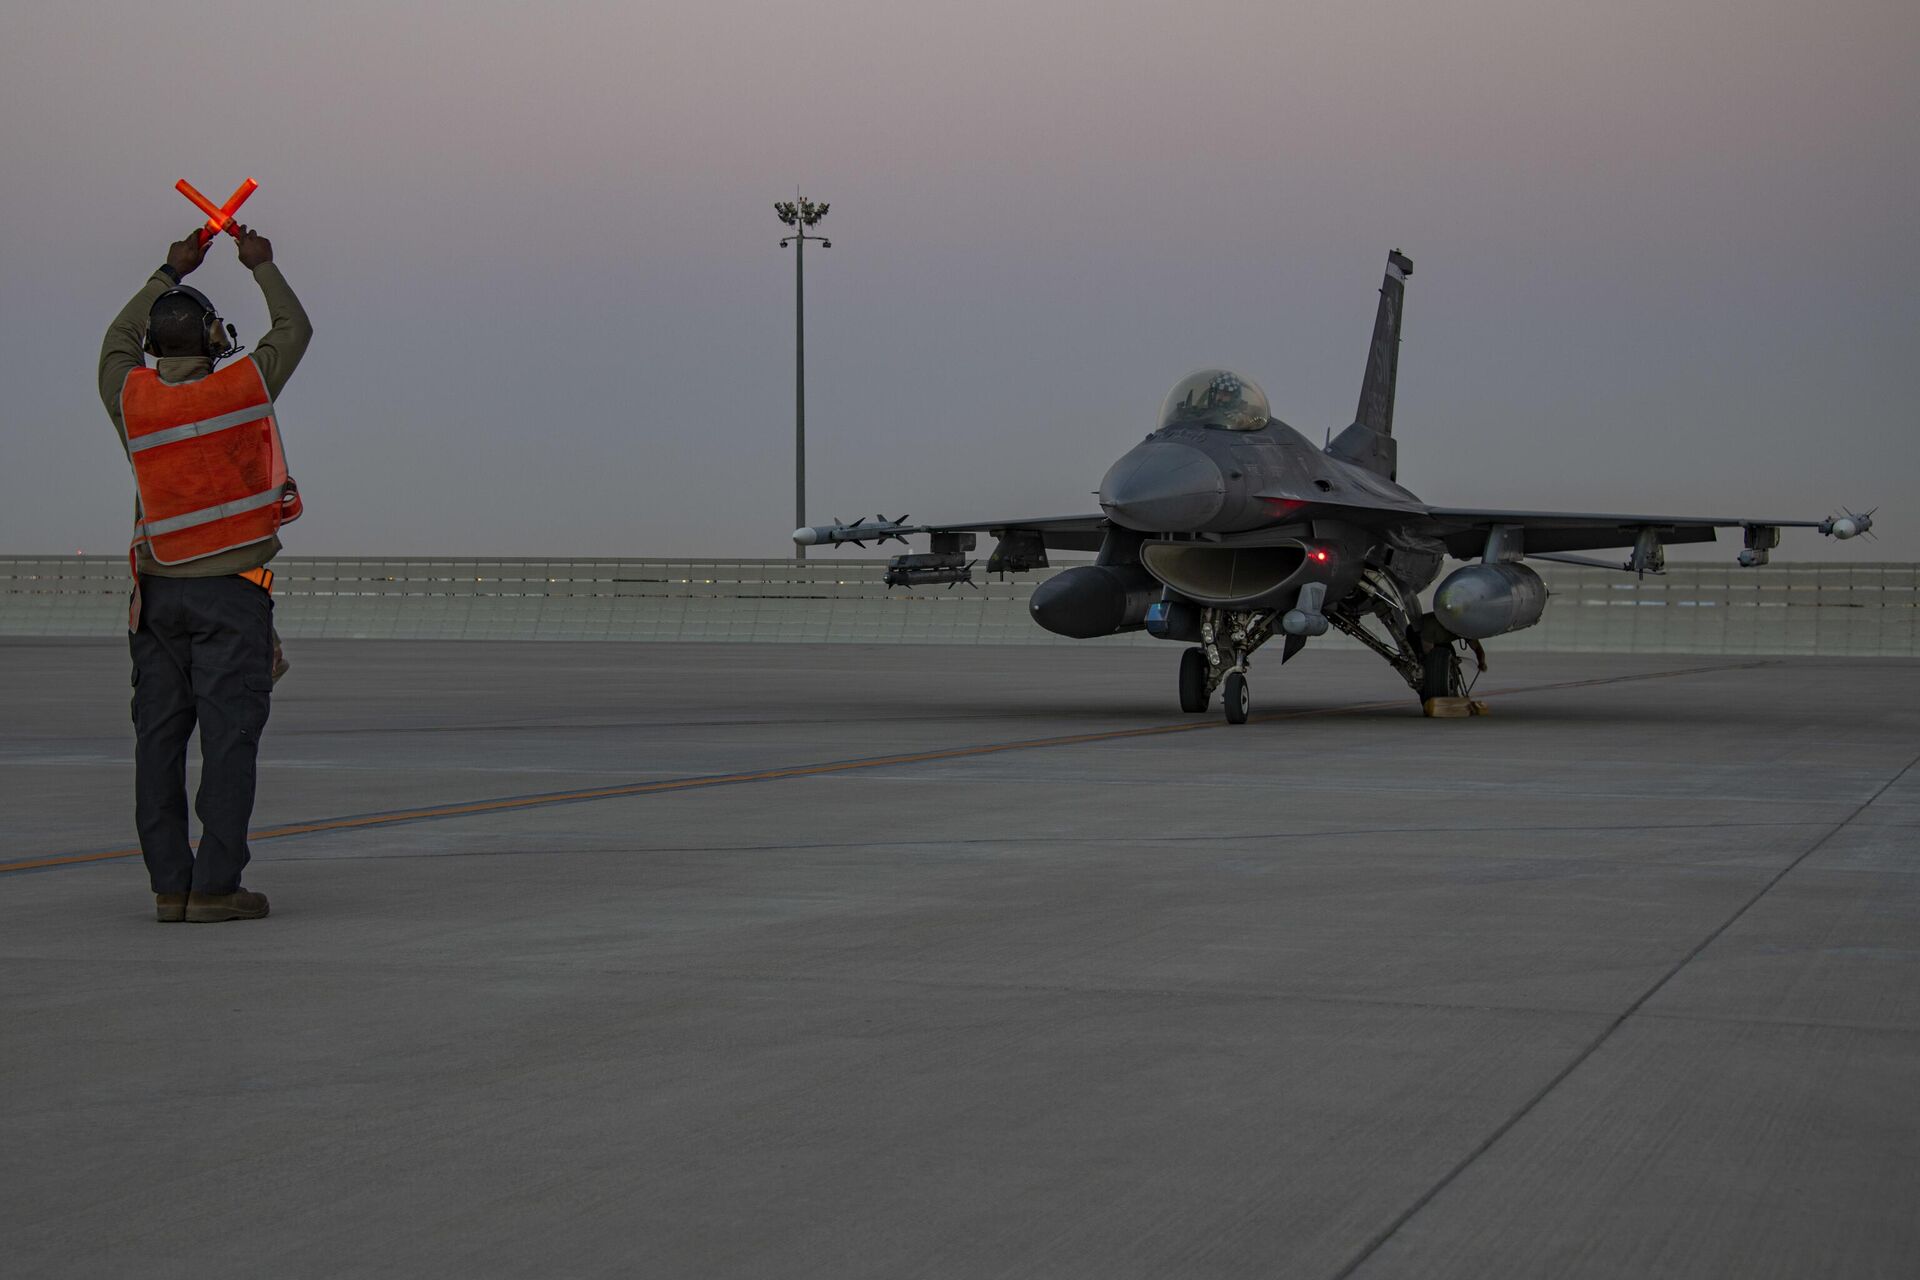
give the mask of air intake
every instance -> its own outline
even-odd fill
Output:
[[[1142,564],[1162,583],[1186,597],[1210,605],[1249,605],[1285,586],[1304,566],[1307,550],[1299,543],[1251,547],[1229,547],[1188,543],[1148,542],[1141,547]]]

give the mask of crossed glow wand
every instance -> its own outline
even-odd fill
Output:
[[[223,206],[216,206],[184,178],[176,182],[176,189],[208,216],[207,224],[199,232],[200,244],[205,247],[222,230],[240,239],[234,215],[259,185],[249,177],[239,186]]]

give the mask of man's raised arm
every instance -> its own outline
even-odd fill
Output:
[[[205,253],[196,228],[183,239],[170,245],[166,265],[157,270],[111,322],[103,341],[98,370],[99,392],[109,413],[118,425],[120,393],[128,373],[144,364],[143,340],[150,311],[155,300],[200,265]]]
[[[237,226],[239,262],[251,271],[267,303],[270,320],[269,330],[254,346],[253,357],[260,370],[270,396],[277,398],[302,358],[312,338],[312,325],[305,311],[273,261],[271,241],[244,226]]]

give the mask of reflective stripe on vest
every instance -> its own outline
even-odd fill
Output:
[[[280,501],[283,491],[277,487],[247,497],[156,521],[143,521],[138,525],[139,537],[145,539],[177,532],[257,510]]]
[[[184,425],[155,431],[136,439],[129,437],[129,452],[138,452],[178,441],[207,435],[260,420],[272,416],[272,405],[268,402]]]
[[[249,358],[191,382],[169,385],[150,368],[130,372],[121,394],[122,419],[140,501],[135,537],[161,565],[179,565],[271,539],[281,525],[301,513],[289,476],[272,403],[258,366]]]

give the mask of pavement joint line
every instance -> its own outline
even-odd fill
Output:
[[[321,861],[376,861],[434,858],[496,858],[555,855],[636,855],[782,853],[822,850],[923,849],[969,848],[977,846],[1087,845],[1157,849],[1169,844],[1260,843],[1285,839],[1296,844],[1316,840],[1380,835],[1575,834],[1813,828],[1830,827],[1831,821],[1790,821],[1550,826],[1418,826],[1336,829],[1321,831],[1250,832],[1213,835],[1149,836],[1000,836],[918,840],[780,842],[739,845],[586,846],[562,850],[530,847],[448,850],[435,852],[323,854],[312,857],[280,857],[278,863]],[[1639,858],[1590,854],[1575,860],[1599,866],[1631,868],[1645,865]],[[1508,861],[1533,862],[1531,855],[1491,855]],[[1727,863],[1699,863],[1699,869],[1718,870]]]
[[[1282,988],[1269,989],[1210,986],[1170,987],[945,979],[869,973],[797,973],[789,971],[734,971],[639,965],[629,968],[597,970],[641,980],[673,980],[728,985],[782,985],[843,988],[858,986],[922,990],[1059,995],[1093,999],[1144,1000],[1190,999],[1225,1004],[1288,1004],[1395,1009],[1420,1012],[1486,1014],[1522,1018],[1589,1019],[1605,1012],[1594,1008],[1531,1003],[1409,998]],[[1831,1031],[1899,1038],[1920,1037],[1920,1025],[1888,1024],[1643,1010],[1641,1016],[1663,1022],[1760,1028],[1787,1031]],[[444,965],[416,962],[411,969],[417,974],[450,975],[475,971],[470,963]],[[559,977],[572,970],[530,972],[523,963],[510,966],[514,975],[536,978]],[[22,953],[5,957],[21,963],[47,960],[43,955]]]
[[[1799,1018],[1778,1018],[1724,1014],[1670,1012],[1643,1010],[1641,1016],[1657,1021],[1794,1030],[1833,1031],[1896,1037],[1920,1037],[1920,1024],[1879,1024]]]
[[[1461,1175],[1507,1135],[1590,1058],[1627,1022],[1643,1009],[1666,986],[1789,875],[1848,826],[1920,764],[1919,754],[1877,788],[1874,793],[1774,874],[1718,926],[1662,974],[1537,1091],[1366,1244],[1331,1280],[1347,1280]]]
[[[1511,1015],[1517,1018],[1585,1019],[1595,1015],[1596,1010],[1538,1005],[1407,999],[1354,993],[1328,993],[1283,989],[1270,990],[1217,987],[1137,987],[1088,984],[978,981],[890,976],[866,973],[826,974],[779,972],[730,972],[641,968],[631,972],[634,978],[763,985],[904,987],[918,990],[1016,993],[1144,1000],[1197,999],[1226,1004],[1300,1004],[1395,1009],[1426,1012]]]
[[[1195,720],[906,753],[750,771],[490,799],[313,820],[249,832],[249,843],[318,833],[448,819],[677,791],[838,774],[863,770],[1020,751],[1089,744],[1229,728],[1222,718]],[[1717,664],[1500,689],[1475,695],[1486,698],[1724,672],[1773,665],[1773,659],[1734,664]],[[94,852],[52,855],[0,863],[0,874],[42,870],[140,856],[138,847]],[[1251,716],[1253,724],[1344,715],[1406,707],[1402,698]]]
[[[1520,1003],[1490,1003],[1467,999],[1452,1001],[1296,990],[1196,986],[1190,988],[928,978],[867,973],[813,973],[707,970],[639,965],[629,968],[600,968],[595,972],[612,973],[637,981],[673,980],[718,985],[905,988],[910,990],[1067,996],[1095,999],[1157,1001],[1185,999],[1223,1004],[1290,1004],[1391,1009],[1421,1012],[1483,1014],[1527,1019],[1550,1018],[1586,1021],[1604,1012],[1596,1009]],[[414,961],[409,970],[413,975],[453,976],[477,972],[472,963],[434,964]],[[573,973],[572,969],[532,970],[518,961],[507,967],[486,969],[532,980],[559,979]],[[5,957],[18,962],[46,960],[39,953]],[[845,958],[859,948],[847,948],[831,953],[829,958]]]

